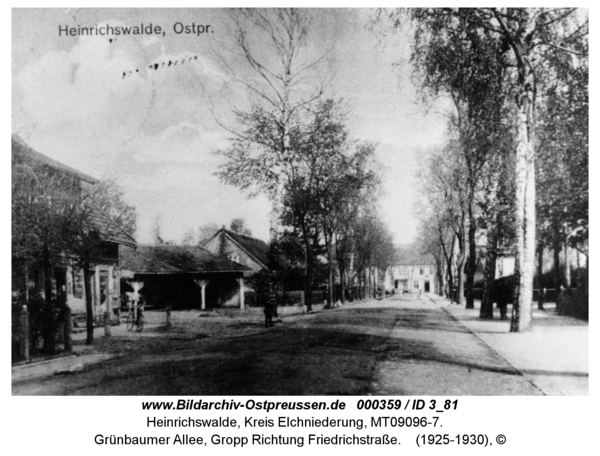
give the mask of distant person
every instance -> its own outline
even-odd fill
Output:
[[[513,303],[515,296],[515,277],[511,275],[512,276],[506,276],[495,280],[493,284],[492,297],[495,302],[500,312],[500,316],[501,320],[507,320],[507,307],[509,303]]]
[[[146,300],[144,296],[140,293],[138,293],[139,298],[137,302],[137,322],[139,325],[140,321],[140,320],[143,316],[144,312],[144,308],[146,304]]]
[[[277,296],[276,289],[274,281],[274,277],[272,273],[270,273],[268,278],[267,291],[264,304],[265,324],[266,327],[274,327],[274,319],[277,319]]]
[[[273,317],[274,317],[273,312],[273,308],[267,300],[265,303],[264,307],[265,323],[265,327],[272,327],[274,326]]]

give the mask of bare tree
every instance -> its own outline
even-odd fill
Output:
[[[154,220],[151,230],[153,241],[156,245],[176,245],[176,241],[167,239],[165,239],[162,229],[162,219],[160,215],[157,215]]]
[[[250,100],[250,108],[234,107],[235,126],[222,125],[233,134],[233,145],[228,149],[217,152],[226,159],[219,174],[223,181],[253,192],[263,192],[273,200],[273,208],[271,218],[271,237],[275,241],[281,212],[283,189],[291,174],[290,163],[293,159],[294,152],[291,147],[291,133],[301,120],[300,111],[308,109],[323,95],[326,83],[325,73],[322,68],[328,51],[316,55],[308,45],[310,28],[315,16],[313,11],[303,9],[282,8],[278,9],[248,9],[232,10],[230,14],[234,44],[231,50],[231,59],[221,58],[222,64],[233,78],[246,89]]]
[[[196,237],[196,233],[194,229],[189,229],[185,231],[185,232],[182,239],[181,245],[193,245],[197,244]]]
[[[230,230],[238,234],[249,236],[253,235],[252,234],[251,230],[247,227],[246,222],[244,218],[235,218],[231,221],[230,226]]]
[[[453,271],[456,271],[456,287],[458,291],[457,302],[462,305],[464,301],[465,278],[464,271],[468,256],[467,245],[467,230],[469,189],[467,183],[463,177],[466,170],[466,164],[458,142],[450,137],[443,147],[430,150],[427,155],[420,177],[430,209],[435,215],[438,235],[444,241],[441,245],[446,257],[450,297],[454,299],[454,282]],[[448,229],[452,232],[450,246],[448,246]]]
[[[212,237],[220,228],[218,224],[214,222],[210,222],[202,225],[198,228],[198,242],[201,246]]]

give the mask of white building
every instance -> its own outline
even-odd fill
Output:
[[[392,291],[396,293],[424,293],[435,292],[436,288],[436,269],[435,262],[427,255],[418,254],[412,246],[397,249],[397,259],[396,263],[388,268],[385,275],[385,286],[387,291]]]
[[[427,293],[435,291],[436,282],[435,265],[423,263],[421,264],[397,264],[388,268],[386,275],[386,290],[390,291],[392,290],[396,293],[418,293],[422,292]]]

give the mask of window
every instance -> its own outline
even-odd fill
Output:
[[[420,268],[420,275],[424,275],[425,268],[422,266]]]
[[[419,289],[419,283],[418,281],[414,281],[414,289],[417,290]]]
[[[83,276],[83,272],[81,269],[73,267],[73,273],[73,293],[72,293],[75,298],[83,298],[84,281]]]
[[[234,262],[239,263],[239,255],[235,254],[229,254],[227,257],[229,260]]]

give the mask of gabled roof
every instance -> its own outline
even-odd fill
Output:
[[[93,217],[93,222],[95,226],[97,226],[103,239],[109,242],[126,245],[132,247],[136,247],[137,243],[134,237],[129,233],[123,229],[121,229],[105,214],[96,212]]]
[[[264,241],[248,236],[236,233],[230,230],[222,228],[214,234],[204,245],[208,245],[214,239],[224,234],[237,244],[253,258],[266,268],[268,268],[269,262],[269,246]]]
[[[92,177],[60,162],[38,152],[33,149],[17,134],[12,134],[12,145],[13,161],[15,154],[20,154],[21,156],[58,171],[68,174],[86,182],[93,184],[98,182],[98,179]]]
[[[432,265],[436,264],[433,258],[430,254],[420,252],[416,245],[411,244],[407,245],[403,245],[396,248],[396,258],[393,265],[417,265],[419,266]]]
[[[17,134],[12,134],[12,153],[13,159],[27,160],[67,175],[84,182],[91,184],[96,184],[100,181],[92,177],[42,154],[33,149]],[[113,227],[113,222],[105,213],[94,214],[94,221],[105,241],[131,246],[135,246],[136,242],[132,235],[123,230]]]
[[[214,254],[198,246],[170,246],[140,245],[135,249],[122,249],[120,255],[120,266],[124,269],[140,274],[160,274],[193,273],[236,272],[243,272],[249,270],[249,268]]]

